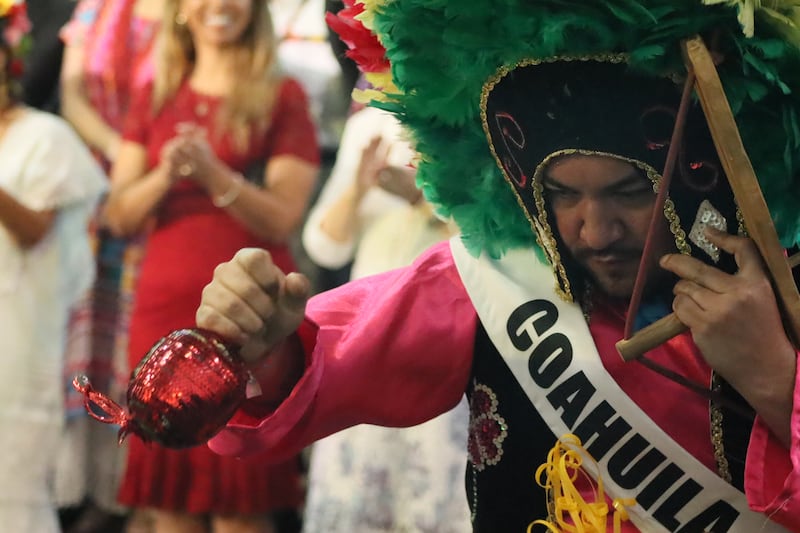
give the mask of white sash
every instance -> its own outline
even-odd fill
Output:
[[[555,281],[551,269],[537,258],[533,250],[511,250],[499,261],[472,257],[457,236],[450,241],[456,267],[483,326],[534,407],[557,436],[571,433],[599,407],[615,411],[609,421],[625,420],[630,428],[598,459],[599,471],[591,461],[584,462],[584,467],[595,480],[600,475],[609,494],[616,498],[636,498],[648,492],[652,502],[646,510],[640,504],[628,509],[631,520],[641,532],[684,531],[688,533],[702,533],[694,528],[681,529],[695,518],[724,515],[718,522],[706,525],[710,531],[735,533],[782,532],[787,530],[749,509],[745,495],[717,476],[667,435],[625,393],[604,368],[579,305],[564,302],[553,291]],[[641,438],[646,439],[648,453],[663,454],[664,459],[652,468],[636,487],[623,489],[609,472],[609,465],[615,456],[633,437],[641,444]],[[569,380],[586,376],[592,392],[579,417],[568,425],[562,417],[566,410],[553,405],[547,395]],[[559,348],[560,343],[567,342],[573,350]],[[661,486],[665,488],[655,496],[654,488]],[[725,521],[734,522],[730,528],[722,527]],[[520,309],[533,310],[529,317]],[[520,307],[535,300],[537,305]],[[591,446],[592,438],[584,446]]]

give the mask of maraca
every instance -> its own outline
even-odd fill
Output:
[[[119,442],[123,441],[127,434],[133,433],[145,441],[153,441],[170,448],[185,448],[205,443],[223,428],[246,397],[246,390],[249,374],[235,347],[216,334],[202,329],[183,329],[172,332],[154,345],[132,373],[127,392],[127,409],[100,393],[93,390],[86,376],[78,375],[73,381],[73,386],[84,395],[84,403],[89,414],[100,422],[120,425]],[[105,415],[96,414],[92,404],[103,411]]]

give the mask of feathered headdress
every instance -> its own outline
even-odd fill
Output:
[[[536,236],[512,189],[508,186],[490,148],[482,119],[486,84],[504,69],[566,57],[624,56],[625,68],[639,75],[660,78],[686,75],[679,42],[696,34],[707,36],[725,59],[717,66],[746,148],[760,182],[782,243],[787,247],[800,242],[800,20],[800,1],[754,0],[469,0],[351,0],[341,23],[348,27],[343,39],[354,47],[351,56],[362,64],[381,64],[384,72],[391,72],[391,83],[377,84],[381,93],[371,95],[373,105],[392,111],[410,129],[421,157],[417,182],[443,215],[454,217],[470,250],[497,257],[511,247],[536,246]],[[389,63],[375,62],[378,42]],[[360,53],[363,42],[369,42],[370,55]]]
[[[354,0],[344,0],[345,8],[336,14],[326,13],[326,21],[331,28],[349,48],[346,55],[357,64],[365,79],[371,85],[371,89],[356,89],[353,95],[354,99],[361,103],[367,103],[373,100],[386,101],[386,93],[396,92],[396,88],[393,83],[390,70],[390,64],[386,56],[385,50],[375,35],[365,25],[361,19],[368,18],[368,13],[363,3],[354,3]]]

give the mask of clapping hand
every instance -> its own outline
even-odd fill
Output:
[[[379,173],[387,166],[388,146],[380,136],[376,136],[371,139],[367,146],[363,148],[356,175],[356,188],[362,197],[369,189],[378,184],[379,178]]]
[[[371,139],[370,143],[362,150],[360,163],[357,171],[356,182],[358,190],[362,195],[373,186],[377,186],[386,191],[402,198],[414,205],[421,197],[421,193],[415,184],[416,169],[408,166],[389,165],[388,157],[391,146],[378,136]]]
[[[205,185],[220,164],[219,160],[208,142],[206,130],[203,129],[192,123],[181,123],[176,126],[176,136],[165,143],[161,153],[161,163],[165,165],[167,174],[173,182],[182,179],[193,179]]]
[[[410,204],[416,204],[422,197],[422,193],[417,187],[415,182],[416,178],[416,169],[409,166],[393,166],[389,165],[379,171],[378,178],[378,185],[383,189],[390,193],[405,199]]]

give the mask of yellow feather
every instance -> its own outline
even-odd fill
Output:
[[[0,0],[0,17],[2,17],[6,15],[6,14],[16,2],[14,1],[16,0]]]
[[[704,5],[714,5],[723,3],[737,8],[738,12],[738,19],[741,25],[745,36],[751,37],[755,34],[756,14],[767,24],[771,26],[776,30],[788,41],[794,45],[800,47],[800,0],[702,0]]]

